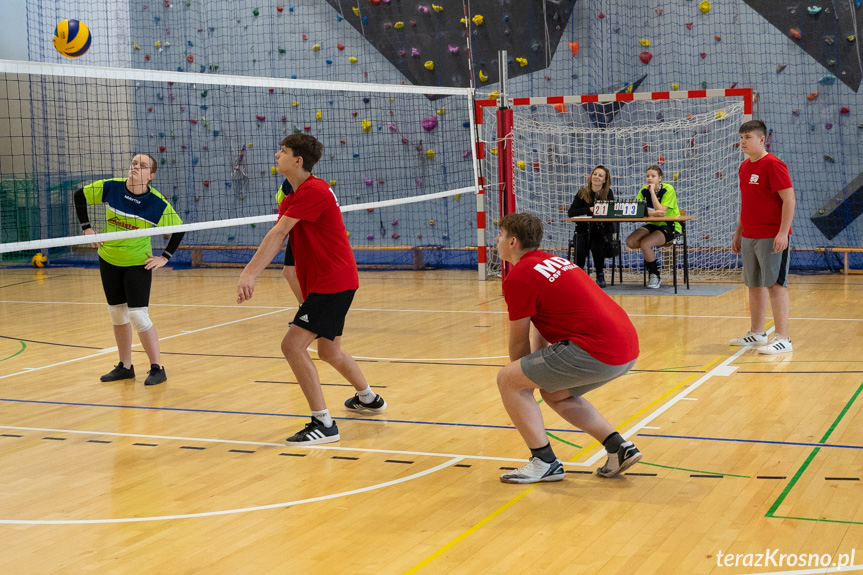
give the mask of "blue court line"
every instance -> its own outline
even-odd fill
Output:
[[[830,447],[850,449],[863,449],[863,446],[819,443],[803,442],[777,441],[748,439],[719,438],[713,437],[682,436],[676,435],[649,434],[639,432],[638,437],[645,437],[679,439],[741,443],[764,444],[790,446],[823,447]]]
[[[75,406],[166,411],[197,413],[265,416],[309,419],[309,414],[295,414],[260,412],[182,408],[124,405],[53,401],[37,400],[28,400],[4,398],[0,398],[0,402],[23,403],[50,405]],[[339,417],[333,417],[333,420],[414,424],[425,425],[513,430],[517,430],[514,426],[481,424],[406,420]],[[558,433],[585,433],[577,429],[557,429],[551,428],[547,430]]]

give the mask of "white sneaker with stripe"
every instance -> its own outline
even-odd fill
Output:
[[[334,421],[331,427],[325,427],[322,422],[312,417],[310,423],[307,423],[303,430],[286,439],[286,445],[314,445],[335,442],[340,440],[340,437],[337,426]]]
[[[758,352],[761,354],[776,354],[792,352],[793,350],[791,339],[780,336],[774,336],[767,344],[758,348]]]

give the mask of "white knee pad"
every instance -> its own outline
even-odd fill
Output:
[[[129,311],[126,303],[118,305],[108,305],[108,312],[113,325],[119,326],[129,323]]]
[[[148,315],[148,307],[143,307],[141,308],[130,308],[128,311],[129,320],[133,328],[137,332],[144,332],[150,329],[154,325]]]

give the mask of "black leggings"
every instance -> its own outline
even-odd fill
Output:
[[[99,261],[100,273],[104,292],[109,305],[119,305],[126,303],[129,308],[147,307],[149,303],[152,275],[152,270],[146,270],[144,265],[123,267],[124,266],[116,266],[105,261],[100,256]]]
[[[587,234],[578,234],[577,240],[576,261],[576,265],[584,269],[587,257],[588,247],[592,255],[593,264],[597,273],[603,273],[604,264],[605,241],[601,233],[591,233],[590,238],[590,245],[588,246],[587,238]]]

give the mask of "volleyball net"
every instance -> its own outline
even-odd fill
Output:
[[[151,185],[171,203],[184,222],[182,226],[121,232],[117,236],[153,235],[156,247],[173,231],[186,231],[183,248],[173,259],[192,262],[192,247],[205,264],[244,263],[276,218],[275,194],[284,179],[274,168],[279,143],[288,133],[309,133],[324,144],[324,155],[312,171],[331,185],[342,206],[345,221],[359,264],[415,265],[417,251],[423,251],[427,263],[456,267],[477,267],[476,200],[477,163],[473,156],[473,107],[468,89],[348,83],[0,61],[0,262],[28,261],[35,251],[46,251],[54,262],[95,262],[95,251],[88,247],[95,236],[82,237],[72,202],[73,193],[91,181],[126,176],[133,155],[146,152],[157,159],[157,173]],[[91,220],[96,231],[104,226],[104,208],[90,206]]]

